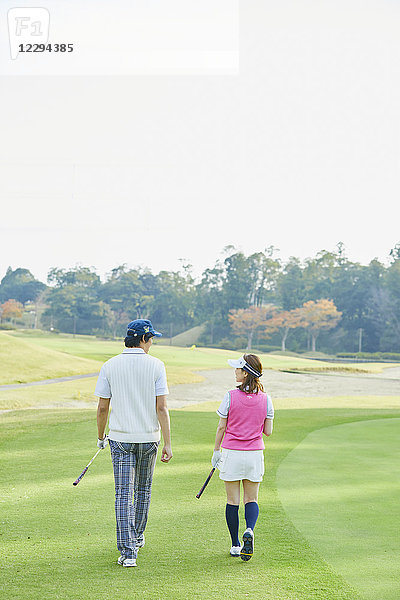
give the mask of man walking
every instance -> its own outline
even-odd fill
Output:
[[[164,443],[160,461],[167,463],[172,457],[170,433],[170,422],[166,399],[168,392],[165,367],[163,362],[148,354],[154,336],[159,337],[163,334],[156,332],[149,320],[137,319],[128,324],[124,351],[106,362],[101,369],[94,394],[99,397],[97,413],[98,439],[97,446],[104,449],[109,441],[114,472],[115,488],[115,506],[117,530],[117,546],[120,553],[118,564],[128,567],[136,566],[137,550],[145,545],[144,532],[146,526],[150,502],[152,479],[160,437],[160,425]],[[105,431],[110,405],[109,435],[105,437]]]

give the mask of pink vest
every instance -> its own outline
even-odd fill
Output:
[[[236,450],[257,450],[264,449],[263,432],[265,418],[267,417],[267,394],[259,391],[257,394],[250,394],[237,389],[230,391],[230,406],[227,419],[227,425],[225,435],[222,442],[221,447]]]

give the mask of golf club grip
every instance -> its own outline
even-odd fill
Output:
[[[87,471],[88,470],[88,466],[87,465],[79,476],[73,483],[74,486],[76,486],[80,481],[83,477]]]
[[[204,491],[210,480],[215,470],[213,467],[210,473],[204,483],[200,490],[196,496],[196,498],[200,498],[200,497]]]

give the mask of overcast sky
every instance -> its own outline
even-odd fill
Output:
[[[345,244],[349,258],[366,264],[376,256],[385,262],[390,250],[400,239],[399,115],[400,97],[400,3],[396,1],[252,0],[241,3],[238,15],[239,69],[235,63],[235,30],[228,28],[226,72],[205,65],[201,73],[186,62],[186,72],[115,76],[0,76],[0,278],[9,266],[27,268],[44,281],[50,267],[94,266],[101,276],[120,264],[149,266],[153,271],[179,269],[179,258],[188,259],[197,274],[214,264],[229,243],[248,253],[274,245],[284,260],[293,255],[306,259],[322,249],[333,250],[339,241]],[[121,2],[97,3],[105,15]],[[3,68],[7,62],[3,43]]]

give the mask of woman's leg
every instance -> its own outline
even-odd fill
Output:
[[[227,498],[226,510],[225,512],[227,525],[231,536],[232,546],[240,546],[238,535],[239,527],[239,515],[238,513],[240,501],[240,481],[225,481],[225,485]]]
[[[258,498],[259,482],[253,482],[245,478],[243,481],[245,510],[246,529],[243,535],[243,544],[240,553],[242,560],[246,561],[250,560],[253,555],[254,549],[254,535],[253,531],[258,517],[259,511],[258,503],[257,502]]]
[[[246,524],[247,528],[254,530],[255,525],[259,514],[258,499],[259,482],[253,482],[248,479],[243,480],[244,496],[245,514]]]
[[[225,486],[227,498],[227,503],[233,505],[239,505],[240,503],[240,481],[225,481]]]

